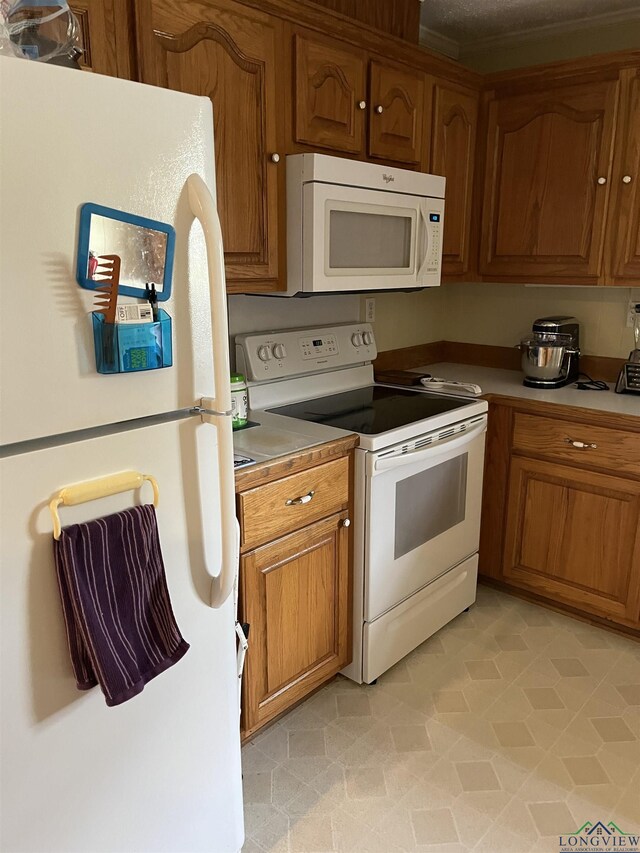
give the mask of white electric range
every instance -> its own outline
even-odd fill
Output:
[[[487,404],[481,399],[440,394],[424,390],[375,383],[372,362],[377,353],[373,331],[369,324],[348,325],[247,334],[236,337],[236,369],[246,375],[249,393],[250,418],[267,427],[288,429],[321,441],[356,432],[361,440],[355,452],[353,661],[342,673],[360,683],[371,682],[475,601]]]

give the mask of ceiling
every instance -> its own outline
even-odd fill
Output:
[[[536,30],[551,25],[560,25],[574,22],[582,24],[591,18],[619,16],[627,12],[632,14],[640,12],[640,0],[424,0],[421,12],[421,26],[461,45],[474,43],[481,40]]]

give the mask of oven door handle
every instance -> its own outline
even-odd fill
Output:
[[[460,448],[469,443],[486,431],[486,420],[483,421],[471,430],[465,432],[461,435],[456,435],[442,440],[436,444],[421,448],[415,449],[401,455],[375,459],[373,466],[374,473],[389,470],[403,465],[412,464],[422,459],[431,458]]]

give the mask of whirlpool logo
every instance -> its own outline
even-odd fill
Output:
[[[382,173],[382,178],[385,182],[387,184],[394,182],[395,179],[393,175],[385,173]]]
[[[601,851],[605,850],[616,851],[625,851],[625,853],[640,853],[640,835],[632,835],[624,832],[612,821],[606,824],[600,821],[594,823],[588,821],[574,833],[559,836],[559,853],[570,853],[574,851]]]

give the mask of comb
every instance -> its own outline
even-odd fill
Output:
[[[120,256],[113,254],[98,256],[98,264],[94,276],[94,280],[100,283],[95,289],[95,311],[104,315],[105,323],[115,324],[121,261]]]

